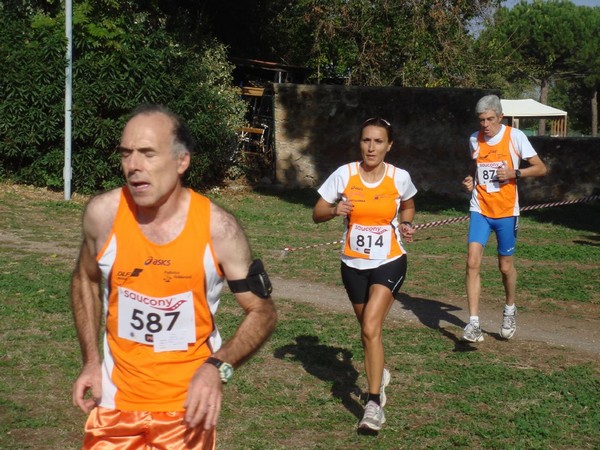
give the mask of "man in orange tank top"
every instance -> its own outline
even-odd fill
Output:
[[[472,166],[471,172],[463,181],[463,187],[472,194],[470,206],[470,218],[466,272],[466,287],[470,318],[463,334],[463,340],[470,342],[480,342],[484,339],[479,320],[479,303],[481,290],[480,269],[485,245],[492,231],[496,233],[499,268],[502,275],[505,297],[505,304],[500,332],[500,336],[505,339],[510,339],[516,331],[516,308],[515,304],[517,275],[513,262],[513,255],[515,250],[519,211],[517,180],[526,177],[540,177],[546,174],[546,167],[531,145],[523,132],[502,124],[503,115],[500,99],[494,95],[488,95],[480,99],[475,108],[481,129],[470,137],[470,146]],[[526,160],[530,166],[519,170],[520,160]]]
[[[183,186],[181,179],[190,163],[193,140],[184,122],[170,110],[158,105],[143,105],[134,111],[123,132],[118,150],[126,183],[123,187],[106,192],[91,199],[83,215],[83,241],[71,284],[71,299],[74,319],[83,359],[83,367],[73,387],[73,403],[89,415],[86,423],[83,448],[128,448],[215,449],[216,427],[221,408],[223,384],[233,375],[233,370],[260,348],[274,330],[277,313],[270,295],[271,286],[260,260],[252,260],[248,240],[235,218],[203,196]],[[246,315],[234,336],[223,344],[214,319],[224,278]],[[104,341],[102,353],[98,344],[101,333]]]

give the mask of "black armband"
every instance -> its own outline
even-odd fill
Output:
[[[272,286],[268,276],[260,259],[255,259],[250,265],[247,277],[245,279],[233,280],[227,280],[228,285],[232,293],[251,292],[262,298],[266,298],[269,297],[272,291]]]

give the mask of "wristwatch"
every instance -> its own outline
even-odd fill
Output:
[[[205,362],[206,363],[213,365],[218,369],[221,381],[226,384],[231,378],[233,376],[234,370],[232,365],[214,357],[208,357]]]
[[[516,169],[515,172],[515,179],[518,180],[521,176],[521,171],[518,169]]]

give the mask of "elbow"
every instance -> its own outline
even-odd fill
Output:
[[[536,177],[544,177],[548,172],[548,170],[546,166],[544,165],[540,165],[535,168],[538,169],[534,172],[533,172],[531,176]]]
[[[270,297],[265,305],[263,328],[268,338],[274,331],[276,327],[278,319],[277,311],[274,303]]]
[[[271,333],[275,330],[277,324],[278,318],[278,314],[274,307],[273,310],[270,320],[269,325],[270,334]]]

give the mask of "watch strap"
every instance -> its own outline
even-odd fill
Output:
[[[213,365],[217,368],[221,368],[220,367],[223,363],[223,361],[217,358],[211,356],[206,359],[205,362],[206,363]]]
[[[218,369],[220,378],[223,383],[227,383],[231,378],[233,374],[234,370],[232,365],[221,360],[217,358],[211,356],[206,359],[204,363],[210,364],[214,366]]]

